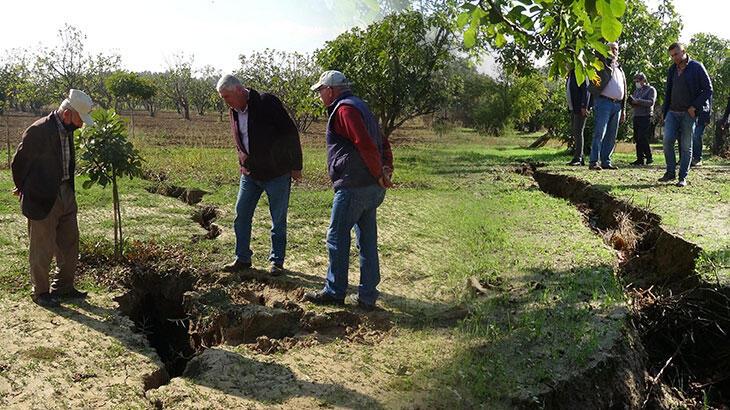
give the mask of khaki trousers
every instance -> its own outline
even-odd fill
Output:
[[[60,185],[58,197],[48,216],[42,220],[28,220],[28,225],[30,244],[29,253],[30,273],[34,296],[45,293],[52,289],[55,292],[64,293],[72,288],[79,255],[79,233],[77,219],[77,205],[73,189],[68,181]],[[52,284],[49,287],[49,273],[51,261],[55,254],[58,270]]]

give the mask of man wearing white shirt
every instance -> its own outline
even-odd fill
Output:
[[[600,78],[605,82],[599,90],[599,94],[595,101],[594,109],[595,113],[595,121],[593,138],[590,155],[589,168],[594,170],[609,169],[618,169],[611,161],[611,156],[615,147],[619,123],[625,120],[626,83],[625,76],[618,62],[619,47],[617,43],[608,43],[611,58],[604,61],[605,69]]]
[[[231,129],[238,157],[241,177],[236,204],[236,217],[234,221],[234,229],[236,237],[235,254],[237,259],[224,267],[224,271],[235,272],[252,267],[252,251],[250,246],[253,215],[262,194],[266,192],[269,204],[269,211],[272,219],[270,260],[270,273],[274,275],[284,273],[284,262],[287,238],[287,215],[292,179],[301,180],[302,154],[298,130],[280,100],[272,94],[258,92],[251,88],[245,88],[235,76],[225,75],[218,82],[217,91],[230,108]]]

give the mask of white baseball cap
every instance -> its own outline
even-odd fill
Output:
[[[352,84],[345,76],[342,72],[334,70],[329,70],[322,73],[320,77],[318,82],[309,88],[313,91],[318,91],[321,87],[326,86],[332,87],[339,86],[349,86]]]
[[[83,122],[92,127],[95,123],[89,114],[93,105],[93,101],[85,92],[75,89],[71,89],[67,98],[64,102],[71,106],[79,115]]]

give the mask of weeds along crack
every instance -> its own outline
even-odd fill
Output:
[[[659,215],[620,200],[576,177],[543,171],[539,165],[526,163],[519,166],[516,172],[534,179],[540,190],[554,197],[568,200],[581,212],[587,225],[618,253],[619,274],[633,307],[630,322],[638,332],[647,355],[646,372],[646,392],[643,405],[658,408],[669,408],[672,402],[692,406],[707,403],[712,406],[730,402],[730,292],[730,288],[698,272],[699,261],[703,253],[700,247],[664,229]]]

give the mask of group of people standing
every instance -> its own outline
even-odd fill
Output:
[[[355,230],[360,258],[360,284],[351,301],[362,309],[372,310],[379,296],[380,269],[378,256],[376,210],[384,200],[386,188],[392,187],[393,159],[389,141],[382,133],[375,117],[365,102],[353,94],[349,80],[340,71],[326,71],[310,89],[318,94],[328,113],[326,130],[327,166],[334,190],[330,224],[326,238],[329,261],[326,281],[321,291],[305,293],[304,299],[315,304],[344,304],[348,283],[351,230]],[[73,132],[84,124],[95,125],[90,113],[93,102],[84,91],[72,89],[59,108],[26,129],[12,161],[14,193],[19,196],[22,213],[28,219],[30,276],[33,287],[32,300],[43,307],[56,307],[63,298],[84,298],[88,295],[74,286],[75,271],[79,255],[79,235],[74,184],[75,158]],[[292,182],[302,179],[303,160],[298,130],[279,98],[244,86],[235,76],[225,75],[217,82],[217,91],[230,108],[230,126],[240,171],[234,226],[236,240],[234,261],[222,267],[222,271],[235,272],[252,268],[251,232],[253,215],[262,194],[266,192],[272,224],[269,273],[274,276],[288,273],[284,267],[287,238],[287,216]],[[55,255],[58,271],[53,282],[49,283],[50,264]]]
[[[584,159],[583,134],[588,114],[593,110],[595,122],[589,160],[589,170],[615,170],[619,168],[610,160],[615,147],[619,124],[625,120],[627,103],[633,107],[633,128],[636,145],[636,160],[631,164],[638,166],[652,164],[653,160],[649,143],[653,128],[652,123],[657,96],[657,90],[649,84],[645,73],[636,73],[634,77],[635,91],[629,95],[625,74],[619,60],[619,44],[608,43],[609,57],[603,60],[604,68],[598,73],[598,77],[579,85],[572,69],[566,83],[568,105],[571,115],[571,130],[575,143],[575,154],[569,165],[576,166],[585,165]],[[709,76],[702,64],[690,58],[682,44],[674,43],[667,48],[673,63],[668,70],[662,109],[662,119],[664,126],[663,148],[667,169],[659,182],[676,181],[676,186],[685,187],[691,166],[701,166],[702,138],[705,127],[710,120],[713,88]],[[674,146],[679,141],[679,173],[677,181],[677,163]]]

